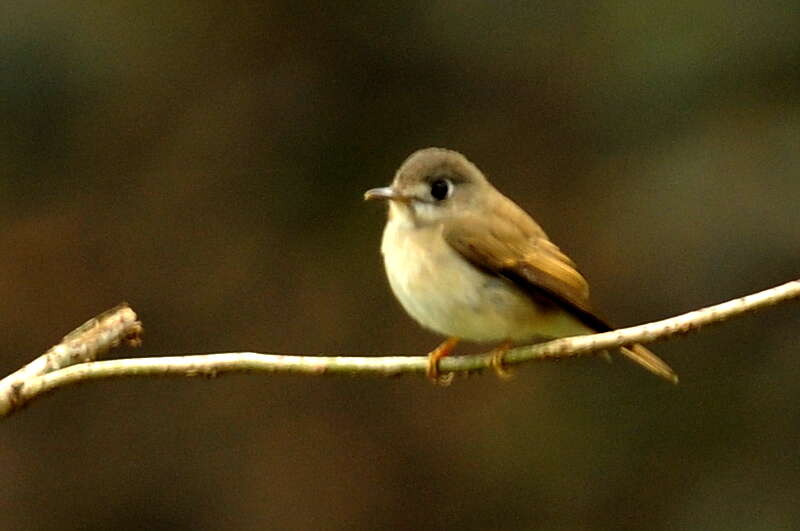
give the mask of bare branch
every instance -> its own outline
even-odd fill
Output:
[[[24,404],[50,391],[73,384],[91,380],[127,377],[171,376],[212,376],[235,372],[289,373],[314,375],[341,374],[356,376],[391,376],[413,373],[424,374],[427,367],[427,356],[350,357],[265,354],[244,352],[94,361],[98,354],[123,341],[138,342],[141,327],[131,309],[122,305],[93,319],[66,337],[64,341],[30,364],[0,381],[0,417],[8,415]],[[716,322],[720,322],[745,313],[800,297],[800,279],[767,290],[664,320],[598,334],[563,338],[539,344],[515,348],[505,353],[504,362],[510,365],[536,360],[571,357],[609,350],[636,343],[648,343],[687,333]],[[442,372],[476,372],[491,366],[491,353],[443,358],[438,366]]]
[[[134,346],[140,346],[142,328],[133,311],[127,304],[123,303],[89,320],[65,336],[59,344],[53,347],[44,354],[0,381],[0,417],[8,414],[28,400],[25,396],[31,383],[36,382],[37,378],[72,365],[93,361],[106,352],[122,343]]]

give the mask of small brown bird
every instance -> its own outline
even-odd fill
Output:
[[[441,148],[427,148],[415,152],[401,165],[390,187],[371,189],[365,193],[365,200],[389,200],[389,213],[381,248],[390,285],[405,310],[423,326],[449,338],[429,354],[428,376],[435,380],[439,378],[438,361],[452,351],[459,339],[501,343],[493,357],[495,368],[502,368],[502,355],[511,345],[544,337],[563,337],[612,330],[610,326],[594,314],[590,306],[588,283],[570,260],[547,236],[537,223],[522,209],[492,186],[478,168],[458,152]],[[677,382],[677,376],[667,364],[643,346],[638,344],[619,349],[625,356],[652,372],[672,382]]]

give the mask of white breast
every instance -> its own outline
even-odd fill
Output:
[[[474,267],[444,241],[441,225],[416,226],[394,218],[388,222],[383,235],[382,249],[388,278],[392,289],[406,311],[420,324],[441,334],[479,342],[522,341],[539,336],[555,337],[585,333],[586,328],[565,312],[542,308],[529,296],[508,280],[487,274]]]

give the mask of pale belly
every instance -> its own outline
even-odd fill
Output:
[[[397,222],[389,222],[384,232],[382,248],[387,274],[392,290],[406,311],[422,325],[443,335],[457,337],[477,342],[524,341],[539,337],[559,337],[589,333],[588,329],[572,316],[551,306],[542,306],[510,281],[486,273],[474,267],[443,241],[440,227],[417,228]]]

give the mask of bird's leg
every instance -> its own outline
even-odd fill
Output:
[[[504,367],[503,361],[503,357],[505,354],[513,345],[512,341],[507,340],[500,344],[491,351],[490,355],[491,357],[490,362],[490,366],[501,379],[508,379],[512,377],[512,373]]]
[[[450,337],[428,354],[428,363],[426,373],[427,377],[436,383],[442,383],[447,384],[450,380],[445,381],[440,375],[438,367],[438,363],[440,359],[449,355],[454,349],[459,342],[459,338],[454,337]]]

